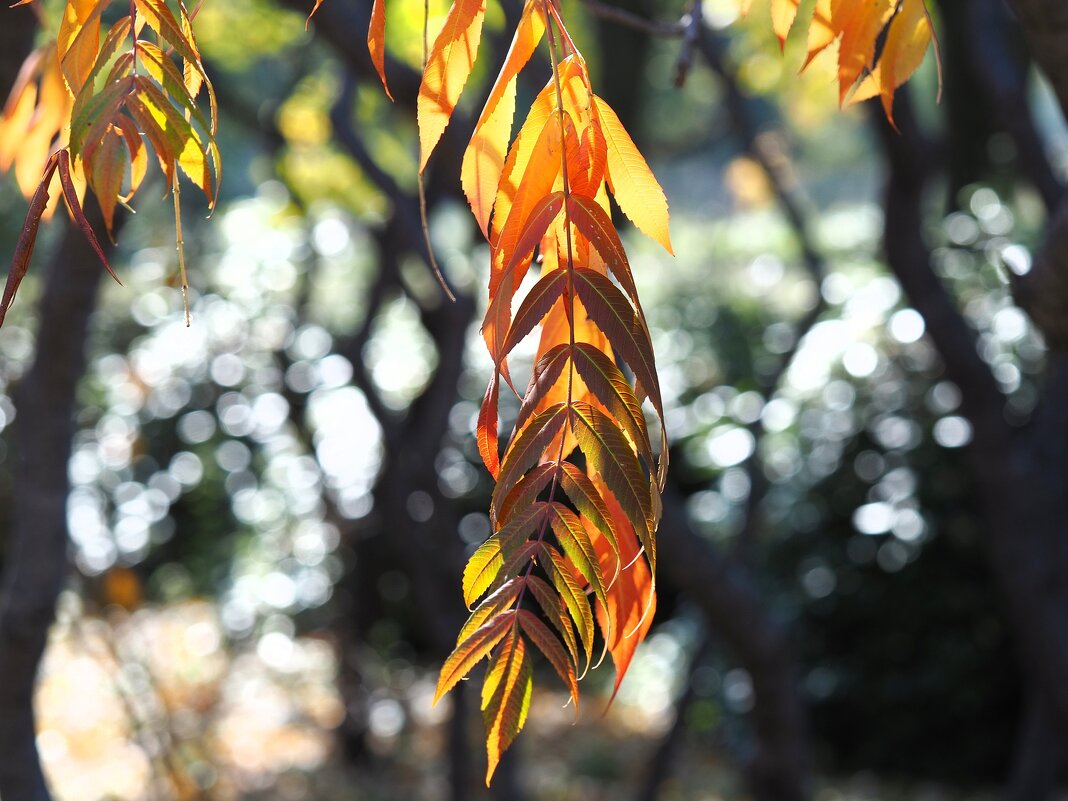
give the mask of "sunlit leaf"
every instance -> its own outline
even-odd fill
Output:
[[[417,109],[420,139],[420,172],[424,171],[429,158],[448,124],[461,93],[470,75],[477,53],[485,12],[485,0],[455,0],[449,11],[442,29],[430,50],[418,96]]]
[[[596,111],[602,125],[607,146],[607,175],[610,188],[620,208],[637,228],[664,247],[669,253],[673,253],[670,239],[668,205],[662,189],[616,114],[600,97],[594,97]]]

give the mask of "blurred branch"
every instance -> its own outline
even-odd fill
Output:
[[[1064,195],[1064,187],[1058,179],[1048,158],[1045,145],[1036,129],[1030,102],[1028,60],[1020,45],[1018,27],[1012,23],[1011,15],[1002,0],[971,0],[958,6],[956,10],[967,15],[964,22],[965,33],[962,38],[967,49],[967,66],[980,80],[1000,123],[1013,139],[1019,164],[1027,178],[1041,195],[1048,213],[1053,213]],[[1067,34],[1063,46],[1068,46]]]
[[[683,745],[688,725],[689,712],[697,696],[694,674],[707,661],[712,649],[712,639],[705,633],[696,649],[690,663],[684,688],[674,705],[674,719],[668,731],[661,739],[647,767],[647,775],[636,796],[636,801],[657,801],[663,786],[670,774],[671,767]]]
[[[677,491],[669,488],[664,497],[664,512],[658,542],[661,575],[699,608],[716,634],[738,659],[752,680],[755,702],[751,715],[755,736],[754,752],[746,761],[746,771],[755,801],[804,801],[811,796],[811,758],[805,714],[798,690],[796,657],[784,625],[771,616],[746,568],[721,554],[712,543],[695,531],[685,512],[685,505]]]
[[[1062,679],[1068,671],[1068,548],[1064,535],[1064,520],[1068,518],[1068,488],[1065,484],[1068,455],[1068,358],[1063,351],[1064,340],[1052,338],[1045,385],[1031,421],[1020,429],[1009,424],[1004,415],[1005,399],[986,362],[979,356],[977,332],[968,324],[931,266],[931,254],[923,240],[921,212],[924,188],[936,171],[929,144],[917,127],[907,91],[900,90],[895,117],[900,131],[892,131],[877,106],[871,106],[890,168],[886,190],[884,246],[888,263],[913,306],[920,312],[949,377],[961,390],[961,412],[972,423],[973,439],[966,454],[981,494],[988,562],[1003,595],[1025,677],[1031,710],[1023,721],[1015,759],[1013,797],[1044,798],[1053,789],[1047,786],[1041,795],[1031,795],[1049,771],[1046,752],[1033,745],[1068,729],[1068,688]],[[1061,290],[1045,285],[1052,304],[1065,302]],[[1063,237],[1059,219],[1051,221],[1051,236]],[[1035,715],[1034,704],[1044,707],[1048,714]]]
[[[1010,0],[1009,5],[1014,11],[1030,47],[1031,53],[1048,78],[1060,105],[1063,114],[1068,116],[1068,5],[1061,0]]]
[[[702,0],[694,0],[689,15],[684,17],[681,23],[684,27],[683,36],[683,42],[676,61],[675,84],[676,88],[682,88],[692,67],[694,53],[701,38],[704,21]]]
[[[892,129],[877,104],[868,105],[880,136],[889,169],[884,201],[885,215],[884,247],[888,265],[901,285],[910,303],[924,318],[926,329],[943,359],[947,376],[961,389],[962,411],[975,428],[974,448],[981,452],[980,462],[989,470],[1000,472],[1009,446],[1010,431],[1004,415],[1005,398],[988,365],[979,354],[977,332],[964,318],[941,281],[931,268],[931,253],[923,239],[922,198],[925,186],[933,172],[932,147],[917,125],[907,85],[899,90],[895,110],[896,131]]]
[[[586,9],[599,18],[616,23],[653,37],[666,38],[683,38],[686,34],[687,26],[684,22],[672,23],[661,23],[649,20],[631,12],[602,2],[598,0],[582,0],[582,4]]]
[[[771,188],[773,194],[801,249],[803,264],[814,284],[816,299],[812,306],[798,321],[793,343],[770,374],[758,376],[759,389],[765,400],[770,399],[779,386],[807,334],[826,310],[826,302],[820,289],[827,270],[827,265],[815,245],[801,201],[789,176],[785,155],[770,153],[759,133],[753,100],[745,95],[738,77],[737,68],[728,57],[723,39],[705,25],[696,45],[712,69],[720,78],[725,90],[727,110],[734,130],[750,157],[759,165]],[[759,417],[747,426],[757,445],[743,466],[750,484],[743,527],[737,539],[737,553],[743,557],[750,555],[759,525],[759,508],[767,493],[769,486],[759,449],[764,433],[763,419]]]

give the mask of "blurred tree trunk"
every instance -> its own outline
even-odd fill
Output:
[[[961,390],[961,411],[974,427],[968,454],[973,476],[981,490],[989,565],[1003,596],[1019,653],[1031,706],[1018,747],[1011,797],[1038,800],[1052,796],[1055,752],[1044,745],[1058,731],[1068,731],[1068,687],[1062,679],[1068,672],[1068,431],[1068,365],[1065,348],[1068,339],[1059,339],[1028,300],[1029,280],[1017,295],[1046,336],[1049,350],[1045,387],[1031,419],[1022,427],[1013,426],[1006,417],[1006,399],[979,351],[978,334],[965,319],[932,268],[931,253],[924,241],[922,213],[924,193],[938,169],[935,150],[920,131],[910,107],[908,92],[901,92],[894,112],[899,131],[893,131],[873,106],[890,169],[885,195],[885,246],[887,261],[913,306],[925,319],[927,330],[945,365],[946,374]],[[1068,283],[1061,281],[1043,288],[1042,302],[1056,304],[1059,312],[1068,308]],[[1058,312],[1058,324],[1063,327],[1065,317]],[[1036,705],[1049,713],[1036,714]]]
[[[67,573],[67,532],[66,502],[69,489],[68,464],[71,448],[76,386],[85,369],[89,322],[103,268],[79,231],[69,226],[48,265],[38,312],[39,325],[34,362],[14,393],[18,413],[14,425],[16,439],[14,500],[0,596],[0,736],[0,796],[7,801],[50,801],[36,748],[33,700],[36,675],[54,613],[55,605]]]

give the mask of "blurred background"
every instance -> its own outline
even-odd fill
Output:
[[[726,801],[1054,798],[1066,739],[1068,425],[1055,282],[1044,287],[1036,253],[1068,167],[1068,137],[1056,98],[1032,67],[1015,21],[999,0],[934,2],[945,75],[941,101],[932,57],[898,98],[892,130],[877,107],[836,108],[833,52],[820,57],[798,78],[805,42],[793,36],[781,56],[762,3],[740,20],[737,0],[704,0],[696,9],[677,0],[564,3],[565,16],[603,94],[639,142],[670,198],[676,259],[629,232],[626,239],[651,325],[665,399],[672,465],[662,527],[658,619],[610,710],[611,666],[588,676],[577,720],[552,672],[542,670],[528,726],[486,791],[478,700],[462,688],[432,708],[435,675],[465,616],[458,583],[466,555],[488,535],[489,480],[472,433],[491,364],[479,335],[489,254],[459,192],[459,159],[519,13],[519,2],[491,3],[477,72],[428,172],[431,238],[458,302],[446,303],[428,268],[417,215],[415,105],[423,3],[390,0],[391,105],[363,50],[370,0],[328,0],[305,31],[306,1],[232,0],[202,5],[196,32],[220,99],[226,170],[219,209],[207,221],[201,199],[183,194],[192,327],[185,327],[170,206],[146,187],[112,254],[123,288],[109,281],[70,225],[49,224],[22,292],[0,335],[0,559],[7,584],[43,594],[36,624],[44,636],[54,588],[60,600],[36,686],[36,741],[14,729],[23,718],[6,705],[34,668],[18,662],[19,637],[0,630],[0,774],[13,782],[35,744],[54,797],[62,801],[423,799]],[[32,13],[3,10],[4,87],[34,40]],[[27,204],[9,178],[0,181],[0,251],[12,252]],[[548,77],[547,57],[520,82],[520,112]],[[432,1],[432,26],[447,8]]]

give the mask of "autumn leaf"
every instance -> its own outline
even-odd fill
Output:
[[[609,187],[620,208],[637,228],[664,247],[669,253],[673,253],[670,239],[668,205],[664,194],[648,166],[614,111],[600,97],[594,97],[595,108],[604,132],[607,148],[607,174]]]
[[[424,171],[430,157],[449,121],[473,67],[478,49],[485,12],[485,0],[455,0],[449,11],[442,29],[430,51],[419,92],[417,106],[420,140],[420,174]]]
[[[383,88],[390,100],[394,99],[389,89],[385,71],[385,28],[386,24],[384,0],[374,0],[372,7],[371,20],[369,27],[367,41],[368,49],[374,66],[382,83]],[[312,13],[317,10],[322,0],[317,0],[316,5]]]
[[[850,99],[850,103],[862,101],[879,95],[887,118],[893,123],[893,99],[896,89],[906,82],[921,64],[932,39],[931,24],[923,0],[903,0],[900,9],[890,22],[885,42],[878,62],[872,72],[864,78]]]

